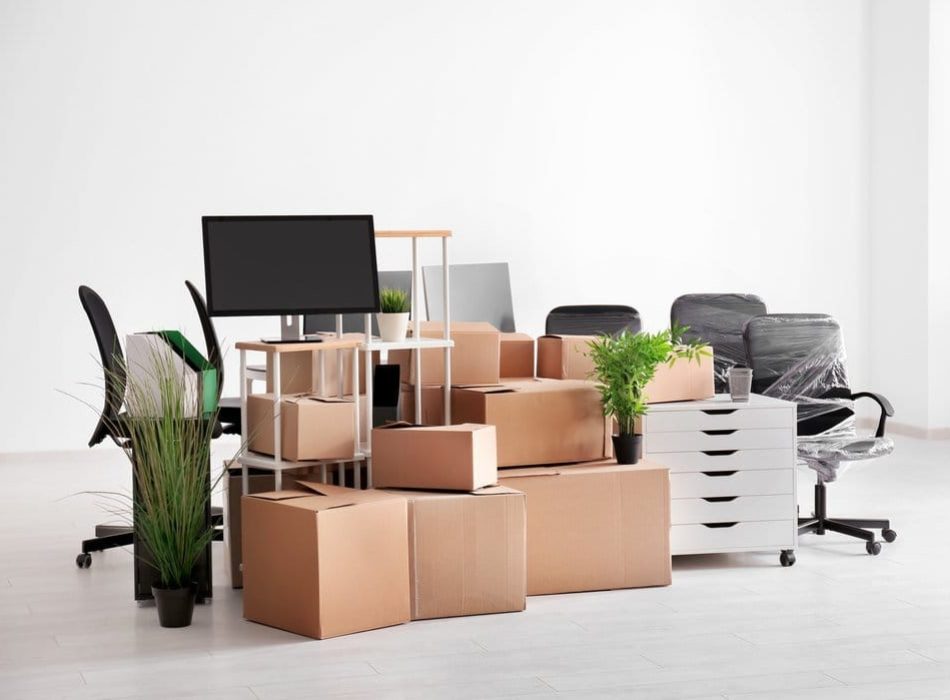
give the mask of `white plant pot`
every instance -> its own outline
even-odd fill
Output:
[[[400,342],[405,340],[407,334],[409,319],[409,312],[403,313],[377,313],[376,316],[381,340],[385,342]]]

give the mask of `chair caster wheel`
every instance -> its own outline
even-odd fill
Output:
[[[796,560],[795,554],[793,550],[783,550],[780,554],[780,562],[783,567],[789,567],[795,564]]]
[[[881,551],[881,543],[876,541],[866,542],[866,549],[868,553],[873,556],[878,555]]]
[[[883,529],[882,532],[882,537],[886,542],[890,543],[896,540],[898,534],[894,530],[890,529]]]
[[[78,568],[82,569],[90,567],[92,562],[92,558],[90,553],[80,553],[76,558],[76,564]]]

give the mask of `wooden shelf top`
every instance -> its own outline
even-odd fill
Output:
[[[428,237],[441,238],[447,238],[452,236],[451,230],[377,230],[374,235],[378,238],[424,238]]]
[[[352,338],[327,338],[321,341],[284,343],[278,342],[264,342],[259,340],[251,341],[239,341],[234,346],[239,350],[244,350],[273,353],[311,352],[324,350],[345,349],[357,348],[362,343],[362,336],[360,339]]]

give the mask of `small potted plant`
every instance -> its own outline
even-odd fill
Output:
[[[152,587],[160,624],[164,627],[183,627],[191,624],[196,594],[193,571],[214,533],[208,510],[211,492],[221,473],[213,480],[210,475],[211,442],[217,421],[217,408],[209,414],[195,416],[193,408],[194,397],[169,357],[155,353],[146,369],[147,381],[135,381],[130,375],[125,399],[129,412],[117,429],[128,437],[126,452],[132,464],[135,488],[132,504],[135,535],[147,551],[147,561],[157,570],[159,582]]]
[[[400,289],[390,288],[384,288],[380,294],[380,311],[377,315],[377,321],[381,340],[388,342],[399,342],[405,340],[408,327],[410,306],[408,293]]]
[[[599,384],[604,415],[616,419],[619,430],[613,437],[615,455],[619,464],[637,464],[642,447],[642,435],[635,432],[637,420],[646,414],[648,397],[644,393],[645,388],[655,375],[657,367],[662,363],[672,364],[682,358],[689,360],[709,355],[708,346],[696,341],[685,343],[682,338],[687,327],[676,327],[652,334],[644,332],[633,334],[626,330],[615,336],[603,335],[589,342],[589,355],[594,365],[592,376]]]

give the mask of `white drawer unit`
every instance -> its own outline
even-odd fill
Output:
[[[778,470],[715,471],[690,473],[675,473],[670,475],[671,499],[741,496],[793,494],[795,489],[795,475],[793,469]],[[651,455],[651,461],[662,463],[660,455]]]
[[[669,467],[671,471],[671,551],[675,555],[779,550],[781,563],[786,566],[794,563],[797,543],[796,452],[796,407],[794,403],[753,394],[748,402],[733,402],[728,395],[717,395],[714,399],[700,401],[653,404],[643,420],[644,456],[652,461]]]
[[[709,472],[759,470],[787,470],[795,467],[796,457],[794,452],[784,449],[743,450],[718,450],[687,452],[672,452],[663,454],[663,464],[670,468],[671,473],[690,472]]]

